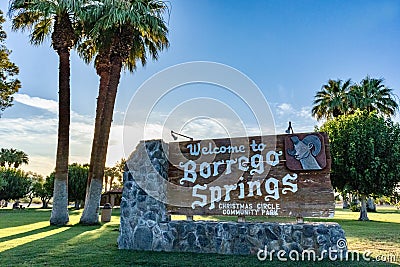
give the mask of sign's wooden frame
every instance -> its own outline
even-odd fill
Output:
[[[190,216],[197,215],[272,216],[307,217],[332,217],[334,213],[334,196],[330,178],[331,161],[328,138],[326,133],[314,133],[288,134],[283,135],[246,137],[226,139],[216,139],[168,143],[168,156],[169,164],[168,181],[175,185],[177,189],[167,192],[167,198],[179,199],[180,191],[193,190],[191,196],[186,193],[181,205],[167,206],[170,214],[181,214]],[[226,197],[228,191],[230,197]],[[207,200],[203,201],[205,196]]]

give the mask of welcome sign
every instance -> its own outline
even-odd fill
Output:
[[[319,217],[329,217],[334,215],[334,197],[330,179],[330,170],[331,162],[328,139],[326,133],[303,133],[272,136],[263,136],[181,142],[174,142],[169,144],[169,182],[176,185],[177,190],[167,191],[167,197],[175,200],[182,196],[181,205],[167,206],[171,214],[198,215],[266,216]]]

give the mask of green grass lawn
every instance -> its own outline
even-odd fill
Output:
[[[119,210],[114,210],[111,222],[97,226],[81,226],[77,224],[80,216],[80,211],[70,211],[70,225],[65,227],[54,227],[49,225],[50,210],[31,209],[19,210],[1,209],[0,214],[0,266],[232,266],[354,266],[389,266],[393,264],[372,262],[333,262],[327,261],[315,263],[311,262],[278,262],[277,260],[260,262],[255,255],[245,256],[233,256],[209,254],[147,252],[118,250],[117,245],[119,222]],[[400,264],[400,212],[392,208],[378,208],[378,213],[369,213],[370,222],[357,222],[358,213],[338,209],[334,218],[321,221],[333,221],[341,224],[346,233],[349,249],[358,251],[371,250],[372,256],[385,255],[398,255],[397,264]],[[206,219],[213,220],[222,218],[195,216],[195,219]],[[251,222],[260,218],[245,218]],[[288,221],[284,217],[281,221]]]

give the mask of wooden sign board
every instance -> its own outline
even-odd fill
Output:
[[[266,216],[317,217],[331,217],[334,213],[334,197],[330,179],[330,172],[331,162],[328,139],[326,133],[302,133],[271,136],[263,136],[181,142],[174,142],[169,144],[169,182],[175,185],[176,190],[169,190],[166,198],[176,205],[169,205],[168,209],[171,214],[198,215]]]

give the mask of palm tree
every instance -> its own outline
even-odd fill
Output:
[[[100,202],[109,135],[113,115],[113,111],[122,68],[126,68],[130,71],[135,71],[138,59],[144,66],[148,54],[154,59],[158,59],[158,51],[167,47],[169,43],[167,37],[168,30],[163,19],[163,14],[167,8],[164,2],[156,0],[121,0],[116,2],[111,0],[95,1],[92,6],[87,6],[85,21],[92,21],[85,25],[91,28],[85,32],[90,32],[89,40],[82,44],[87,49],[79,49],[89,62],[95,56],[96,60],[95,64],[97,73],[100,77],[99,96],[97,101],[95,130],[92,148],[87,192],[84,211],[80,220],[81,224],[98,224],[98,219],[97,209]]]
[[[2,148],[0,150],[0,165],[1,167],[5,167],[10,161],[11,163],[11,154],[10,149],[6,149]]]
[[[316,120],[326,119],[330,119],[349,112],[351,103],[348,94],[350,90],[351,86],[351,80],[349,79],[344,82],[339,79],[335,80],[329,80],[327,84],[323,85],[320,91],[317,92],[314,98],[312,111],[312,115],[318,119]]]
[[[69,221],[68,208],[68,168],[69,146],[70,108],[70,51],[74,46],[79,36],[76,32],[74,28],[76,22],[74,12],[80,5],[81,1],[77,0],[54,1],[52,0],[11,0],[9,13],[13,16],[12,22],[13,26],[13,30],[28,30],[31,32],[30,37],[30,42],[34,45],[41,45],[47,36],[51,36],[51,43],[53,48],[59,56],[59,113],[58,138],[54,188],[53,205],[50,221],[51,225],[64,225]]]
[[[17,168],[22,164],[27,164],[29,163],[29,159],[27,154],[25,152],[21,151],[17,151],[16,154],[16,156],[14,162],[14,167]]]
[[[2,148],[0,151],[0,166],[5,167],[6,164],[8,164],[8,167],[14,166],[14,168],[18,168],[21,164],[28,164],[29,160],[28,155],[24,152],[16,149],[10,148],[12,149],[6,149]]]
[[[366,110],[369,112],[376,111],[386,116],[394,115],[399,106],[395,99],[396,97],[393,93],[393,89],[386,87],[383,83],[383,79],[377,79],[366,76],[361,82],[360,84],[352,85],[350,79],[343,83],[341,80],[329,80],[327,85],[324,85],[321,90],[317,92],[313,104],[312,115],[316,117],[319,120],[323,118],[328,119],[334,118],[340,115],[345,114],[354,113],[357,109]]]
[[[118,178],[116,179],[120,180],[122,176],[122,173],[117,163],[115,166],[111,167],[105,167],[104,174],[104,183],[103,187],[105,192],[112,190],[113,188],[115,178]]]
[[[383,79],[377,79],[367,76],[360,83],[352,87],[349,94],[353,100],[353,109],[367,110],[369,112],[376,111],[384,115],[394,115],[398,108],[398,104],[395,100],[395,96],[392,92],[394,90],[387,87],[383,84]]]

